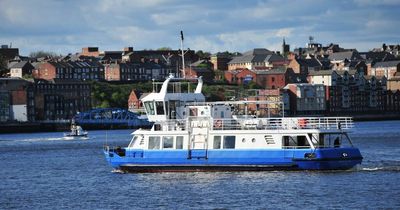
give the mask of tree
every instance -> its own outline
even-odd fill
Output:
[[[0,55],[0,77],[5,77],[9,71],[7,67],[7,62],[2,55],[1,57]]]
[[[169,47],[162,47],[157,49],[159,51],[169,51],[173,49]]]
[[[196,54],[199,58],[200,59],[205,59],[210,57],[211,55],[211,53],[207,52],[202,52],[204,51],[200,50],[196,52]]]
[[[49,56],[47,57],[56,57],[57,55],[56,53],[52,52],[41,51],[37,51],[35,52],[31,52],[29,55],[29,57],[36,58],[45,57]]]

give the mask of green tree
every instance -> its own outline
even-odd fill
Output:
[[[1,55],[0,58],[0,77],[5,77],[9,71],[7,67],[7,62]]]
[[[172,50],[172,48],[168,47],[163,47],[156,49],[159,51],[163,51]]]
[[[52,57],[56,57],[57,55],[57,54],[53,52],[39,51],[34,51],[36,52],[31,52],[29,55],[29,57],[36,58],[45,57],[47,56]]]
[[[201,50],[200,50],[195,53],[198,57],[199,55],[199,59],[205,59],[210,58],[211,54],[210,52],[204,52]]]

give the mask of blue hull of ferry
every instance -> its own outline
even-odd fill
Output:
[[[276,170],[344,170],[349,169],[362,162],[362,157],[358,148],[326,148],[322,149],[300,149],[258,150],[228,150],[190,150],[153,150],[104,150],[107,161],[115,168],[127,172],[149,172],[172,171],[253,171]]]

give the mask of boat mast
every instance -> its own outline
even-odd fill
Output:
[[[181,29],[181,45],[182,61],[182,70],[183,78],[186,78],[185,71],[185,62],[184,55],[185,53],[183,49],[183,42],[184,38],[183,36],[183,32]]]

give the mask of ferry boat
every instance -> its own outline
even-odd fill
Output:
[[[354,127],[351,117],[271,117],[266,114],[269,107],[276,102],[264,101],[234,101],[206,102],[201,90],[203,84],[202,79],[198,77],[198,84],[194,91],[183,91],[182,80],[171,76],[162,83],[160,91],[154,91],[142,99],[148,119],[154,123],[151,129],[138,129],[132,133],[133,137],[128,146],[124,147],[117,147],[105,146],[104,151],[105,157],[112,167],[123,172],[144,172],[209,171],[253,171],[276,170],[344,170],[349,169],[361,163],[363,158],[358,148],[354,147],[347,131]],[[251,108],[260,109],[251,115],[246,111]]]

